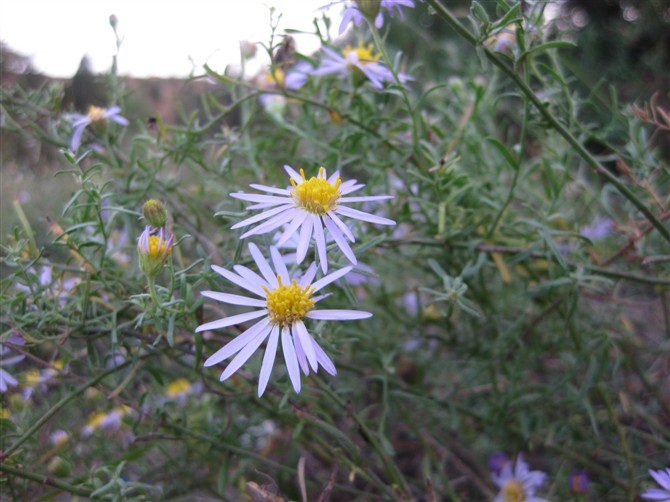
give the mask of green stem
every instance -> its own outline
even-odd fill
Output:
[[[621,443],[628,468],[629,474],[629,483],[628,488],[629,492],[628,497],[630,502],[635,501],[635,470],[629,445],[627,440],[625,431],[619,422],[615,413],[608,395],[600,383],[597,387],[598,393],[604,401],[610,419],[615,428]]]
[[[83,393],[89,388],[95,385],[110,375],[129,365],[132,361],[129,360],[116,367],[106,371],[94,378],[88,381],[63,398],[50,409],[39,419],[13,444],[0,456],[0,461],[6,459],[21,446],[25,442],[29,439],[48,421],[61,409],[76,397]]]
[[[162,305],[157,294],[156,288],[155,287],[155,283],[154,276],[147,276],[149,290],[151,298],[156,308],[161,309]]]
[[[409,495],[411,491],[404,477],[396,465],[387,453],[364,421],[354,411],[350,415],[360,428],[363,435],[370,443],[372,447],[380,458],[388,473],[391,477],[398,488],[402,489],[405,494]],[[346,405],[343,401],[322,379],[314,377],[314,379],[325,393],[338,404],[340,408],[344,409]]]
[[[412,137],[413,147],[415,154],[419,155],[423,152],[419,152],[418,145],[419,132],[416,119],[407,90],[403,83],[401,81],[397,72],[391,63],[391,59],[389,57],[384,44],[374,23],[375,22],[368,22],[373,38],[378,49],[382,56],[383,61],[392,73],[396,82],[400,88],[404,102],[412,122]]]
[[[91,496],[92,490],[76,486],[49,476],[38,474],[21,469],[18,469],[3,463],[4,464],[0,464],[0,471],[5,473],[26,479],[42,484],[49,485],[72,494],[87,497]]]
[[[496,54],[480,44],[477,38],[464,27],[439,0],[427,0],[430,6],[463,38],[472,45],[480,48],[487,59],[500,69],[511,79],[545,119],[597,173],[609,182],[644,215],[666,240],[670,243],[670,232],[642,201],[622,182],[613,174],[601,165],[588,151],[552,113],[541,101],[534,92],[513,69],[509,66]]]

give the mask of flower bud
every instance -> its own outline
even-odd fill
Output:
[[[379,0],[356,0],[356,3],[359,10],[371,23],[374,23],[375,19],[379,13],[380,9],[381,1]]]
[[[164,228],[157,229],[147,225],[138,240],[138,246],[139,264],[143,273],[149,277],[157,275],[162,269],[165,262],[171,253],[174,239],[174,235]]]
[[[70,463],[59,456],[54,456],[49,462],[47,467],[47,471],[51,474],[58,477],[66,477],[70,475],[71,471],[71,467]]]
[[[144,216],[147,222],[151,227],[158,228],[165,227],[167,219],[166,211],[163,205],[159,200],[151,199],[144,204],[143,211]]]
[[[569,485],[572,492],[576,494],[583,494],[587,492],[589,487],[589,480],[587,475],[585,471],[579,469],[575,469],[571,474],[569,478]]]

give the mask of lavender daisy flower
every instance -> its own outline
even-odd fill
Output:
[[[514,502],[518,501],[531,502],[546,502],[548,500],[534,496],[535,489],[539,487],[543,484],[546,474],[539,471],[529,471],[528,466],[523,460],[521,455],[513,462],[506,462],[499,474],[492,473],[493,482],[501,489],[493,502]]]
[[[373,45],[369,44],[367,47],[361,42],[357,48],[347,45],[340,54],[326,47],[322,47],[326,55],[318,68],[312,71],[312,75],[316,76],[323,75],[336,75],[343,78],[347,77],[352,71],[356,75],[366,77],[375,88],[382,89],[385,82],[395,83],[396,81],[392,71],[385,65],[379,62],[380,55],[373,52]],[[410,75],[402,73],[397,73],[401,84],[413,79]]]
[[[109,119],[123,126],[127,126],[130,122],[120,115],[121,109],[119,106],[112,106],[109,108],[103,108],[91,105],[86,115],[78,114],[71,114],[67,117],[73,120],[73,134],[69,146],[70,150],[76,152],[80,146],[82,136],[86,127],[92,125],[103,124]]]
[[[578,469],[574,469],[569,478],[569,486],[571,491],[576,494],[583,494],[588,492],[589,486],[589,480],[587,474],[584,470]]]
[[[656,500],[660,500],[664,502],[670,502],[670,467],[663,470],[654,471],[649,469],[649,473],[662,488],[660,489],[656,488],[648,490],[641,494],[641,498]]]
[[[12,375],[3,368],[10,365],[18,363],[26,357],[23,355],[18,355],[10,357],[6,357],[13,351],[2,342],[0,342],[0,393],[3,393],[7,391],[9,387],[17,386],[18,382]],[[16,345],[23,345],[24,341],[14,335],[9,337],[7,341]]]
[[[381,0],[379,11],[375,18],[375,26],[378,30],[383,26],[384,20],[384,11],[388,11],[392,17],[396,12],[402,20],[404,17],[402,10],[403,7],[414,8],[416,4],[411,0]],[[345,31],[349,23],[353,21],[354,25],[360,26],[364,21],[364,16],[356,2],[349,2],[343,14],[342,20],[339,29],[339,36]],[[333,2],[325,7],[328,7],[340,2]]]
[[[348,207],[348,203],[385,200],[393,197],[384,195],[378,196],[347,197],[345,196],[366,186],[353,180],[342,181],[337,170],[328,178],[325,168],[321,167],[318,176],[307,179],[302,168],[299,174],[287,164],[284,168],[289,175],[292,188],[281,189],[252,183],[251,188],[278,195],[264,195],[240,193],[231,193],[232,197],[255,203],[246,209],[268,209],[234,225],[230,229],[235,229],[265,220],[264,222],[243,234],[241,238],[268,233],[288,223],[276,246],[281,246],[300,228],[299,240],[296,253],[296,262],[300,263],[304,260],[313,234],[319,258],[324,274],[328,269],[326,246],[326,231],[330,234],[339,248],[351,263],[357,265],[357,259],[347,241],[355,242],[354,235],[339,217],[344,216],[366,222],[384,225],[395,225],[395,221]]]
[[[346,267],[313,282],[317,268],[313,263],[298,281],[291,277],[278,250],[273,246],[270,250],[273,268],[254,244],[250,243],[248,247],[261,275],[242,265],[234,265],[235,273],[214,265],[212,269],[231,282],[254,294],[256,298],[211,291],[201,292],[206,297],[229,304],[256,307],[260,310],[235,315],[200,325],[195,332],[224,328],[240,324],[253,319],[262,318],[207,359],[204,363],[206,367],[215,365],[228,358],[235,356],[219,378],[224,381],[235,373],[256,351],[264,341],[268,339],[259,378],[258,397],[264,393],[274,364],[278,343],[281,337],[282,349],[289,377],[296,392],[301,392],[300,368],[307,377],[310,370],[317,371],[320,365],[331,375],[337,374],[333,362],[309,333],[302,319],[327,320],[356,320],[371,317],[372,313],[352,310],[313,310],[315,304],[329,295],[311,296],[322,288],[348,273],[353,267]]]

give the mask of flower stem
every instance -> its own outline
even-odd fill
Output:
[[[151,298],[156,308],[161,309],[162,307],[161,303],[157,294],[157,292],[155,286],[155,281],[153,276],[147,276],[149,290]]]
[[[22,469],[18,469],[12,466],[2,463],[0,466],[0,472],[30,480],[37,483],[49,485],[72,494],[87,497],[91,496],[92,490],[71,484],[52,477],[32,472]]]
[[[617,190],[637,208],[659,232],[666,241],[670,242],[670,232],[642,201],[622,182],[612,173],[602,166],[557,118],[553,114],[541,101],[519,75],[496,54],[480,44],[477,38],[464,27],[439,0],[427,0],[428,4],[433,7],[439,16],[444,20],[463,38],[472,45],[480,48],[487,59],[500,69],[510,78],[550,125],[563,137],[591,168],[617,188]]]

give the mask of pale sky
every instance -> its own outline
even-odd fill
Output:
[[[109,22],[111,13],[118,18],[117,30],[123,39],[118,61],[119,74],[139,77],[158,76],[185,77],[195,69],[197,75],[205,62],[221,73],[227,64],[239,62],[239,41],[244,40],[268,43],[270,34],[270,7],[283,14],[277,31],[280,35],[287,28],[313,32],[313,17],[322,15],[317,9],[330,1],[328,0],[0,0],[0,39],[16,52],[31,58],[33,66],[39,71],[54,77],[70,77],[74,75],[83,56],[88,54],[94,72],[104,72],[110,68],[116,49],[114,34]],[[293,35],[299,51],[308,54],[319,48],[318,38],[312,35]],[[343,6],[334,6],[327,11],[333,20],[331,31],[336,33]],[[262,57],[263,49],[259,47],[257,65],[267,60]]]

